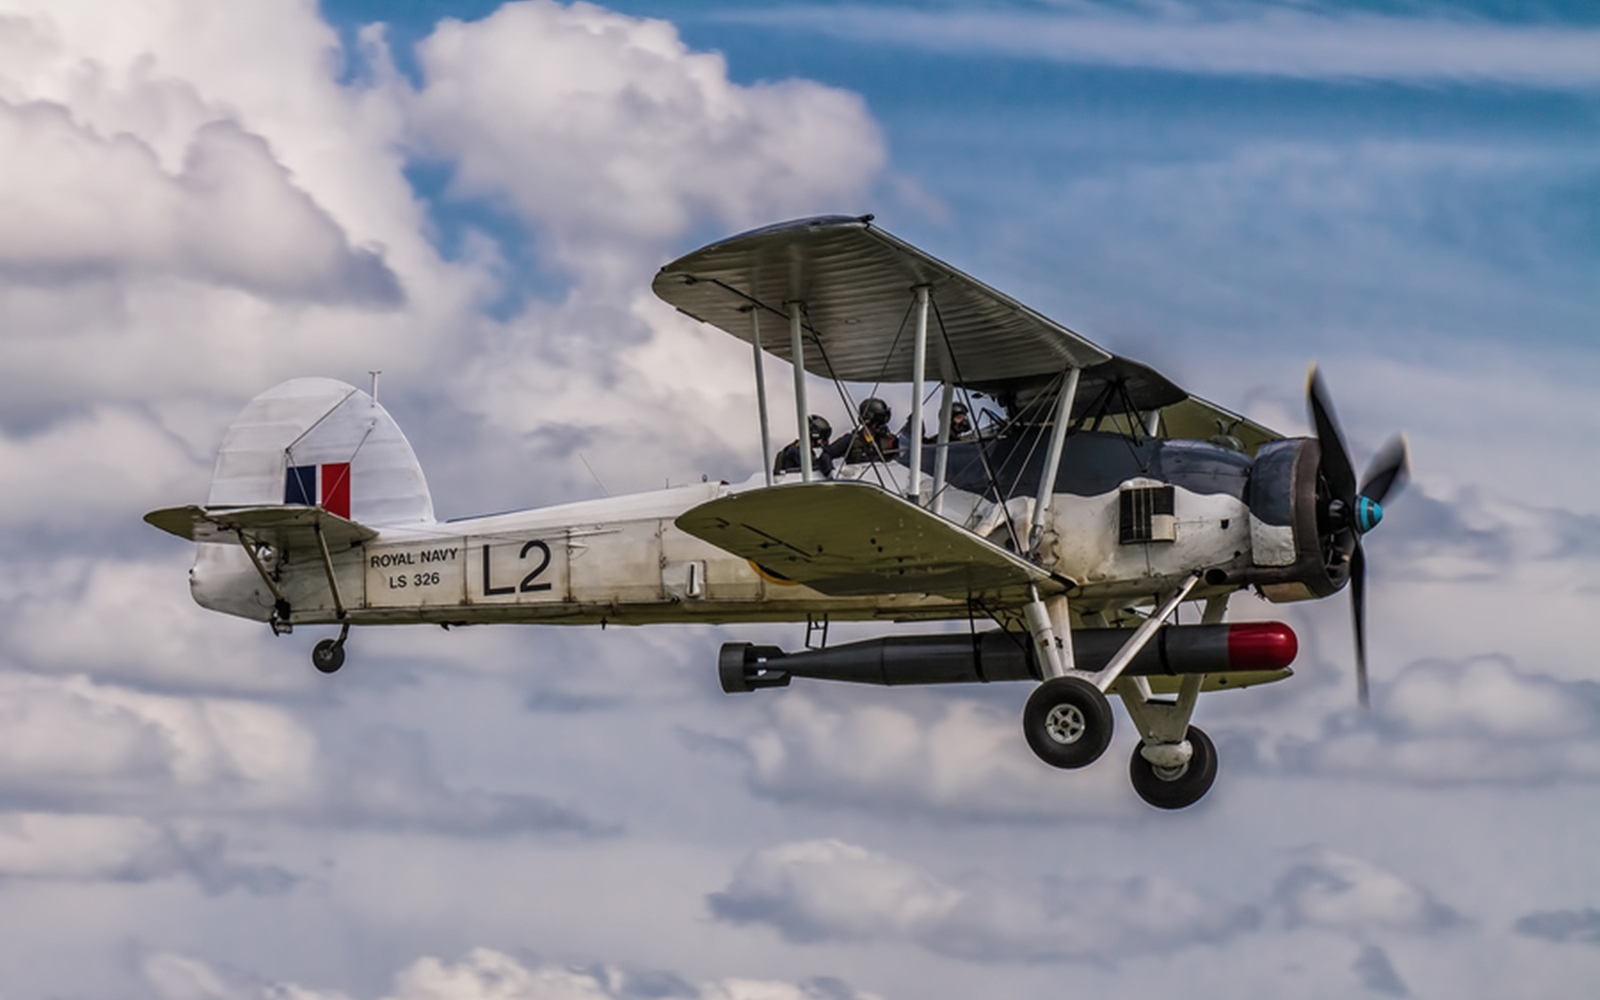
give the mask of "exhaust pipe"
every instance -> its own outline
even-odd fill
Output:
[[[1006,681],[1043,680],[1026,635],[993,629],[982,633],[894,636],[787,654],[779,647],[739,643],[725,643],[719,654],[718,673],[724,693],[739,693],[788,685],[794,677],[891,686]],[[1144,676],[1275,670],[1287,667],[1297,655],[1297,637],[1285,623],[1251,623],[1215,625],[1169,626],[1161,628],[1123,673]],[[1132,634],[1125,629],[1080,629],[1071,633],[1077,670],[1095,673],[1105,666]]]

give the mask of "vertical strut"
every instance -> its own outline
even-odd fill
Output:
[[[942,514],[951,432],[952,411],[954,399],[954,384],[946,380],[943,385],[939,417],[940,427],[936,450],[932,502],[932,513]]]
[[[331,557],[321,525],[320,521],[313,521],[313,529],[317,539],[323,566],[330,588],[335,607],[337,618],[343,622],[347,615],[337,581]]]
[[[773,459],[771,447],[767,396],[759,316],[759,307],[747,306],[751,319],[751,336],[753,348],[753,358],[758,406],[765,485],[773,486]],[[803,447],[809,452],[809,438],[805,438]]]
[[[915,503],[921,503],[922,465],[922,413],[925,378],[927,333],[929,305],[929,286],[924,284],[915,287],[915,321],[913,351],[913,386],[912,409],[909,423],[910,447],[910,478],[907,496]]]
[[[1034,504],[1028,542],[1030,551],[1037,545],[1048,514],[1061,459],[1068,427],[1080,380],[1080,368],[1070,368],[1066,373],[1065,385],[1059,398],[1045,465]]]
[[[791,350],[795,397],[795,409],[801,461],[802,481],[808,483],[813,480],[813,464],[810,444],[808,403],[806,393],[802,311],[803,305],[800,301],[789,301],[789,309]]]

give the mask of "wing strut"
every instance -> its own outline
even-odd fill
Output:
[[[313,522],[313,528],[320,552],[322,563],[330,588],[335,607],[336,615],[340,621],[345,621],[347,614],[336,577],[330,553],[320,521]]]
[[[940,408],[940,427],[936,447],[932,504],[932,512],[942,516],[947,472],[955,386],[946,372],[944,379]]]
[[[1065,374],[1065,384],[1059,398],[1043,475],[1040,482],[1033,509],[1029,535],[1029,549],[1037,546],[1047,516],[1063,451],[1069,423],[1081,376],[1081,369],[1073,366]]]
[[[913,385],[912,394],[912,410],[909,423],[910,443],[910,476],[907,496],[914,503],[921,504],[922,470],[922,413],[925,379],[927,333],[930,290],[928,284],[919,284],[915,289],[915,308],[916,312],[912,368]]]
[[[802,481],[809,484],[813,479],[813,464],[809,426],[809,413],[805,380],[806,372],[803,339],[802,301],[792,300],[787,303],[789,311],[790,327],[791,355],[794,361],[793,366],[797,431],[801,461]]]
[[[774,478],[774,463],[769,425],[768,405],[760,327],[760,309],[754,305],[744,307],[751,317],[751,334],[761,439],[765,485],[772,486]],[[809,453],[809,437],[805,439],[805,450]]]

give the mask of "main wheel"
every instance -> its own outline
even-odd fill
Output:
[[[345,655],[342,642],[334,639],[324,639],[316,644],[311,655],[312,662],[316,669],[325,674],[331,674],[337,672],[344,663]]]
[[[1045,681],[1030,695],[1023,716],[1023,728],[1029,746],[1042,761],[1058,768],[1073,769],[1087,766],[1099,758],[1108,746],[1112,736],[1113,718],[1107,699],[1099,689],[1081,678],[1061,677]]]
[[[1185,737],[1193,748],[1190,760],[1183,766],[1171,771],[1153,766],[1136,747],[1130,762],[1130,776],[1134,788],[1143,800],[1157,808],[1172,810],[1185,808],[1200,800],[1208,792],[1215,780],[1217,768],[1217,752],[1211,739],[1199,727],[1189,726]]]

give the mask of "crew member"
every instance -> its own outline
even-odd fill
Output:
[[[958,401],[953,401],[951,408],[951,425],[949,441],[956,442],[972,439],[975,435],[969,416],[969,409],[965,403]],[[937,435],[924,437],[924,443],[937,443]]]
[[[812,414],[808,419],[810,442],[813,458],[813,467],[825,477],[831,477],[833,464],[827,448],[831,434],[831,425],[823,416]],[[800,442],[796,439],[781,450],[775,462],[774,473],[802,472],[802,458]]]
[[[877,397],[867,397],[858,407],[859,425],[851,434],[841,436],[828,446],[825,453],[831,458],[841,458],[848,464],[891,460],[899,454],[899,440],[889,428],[891,412],[887,403]]]

